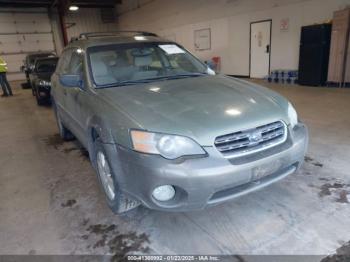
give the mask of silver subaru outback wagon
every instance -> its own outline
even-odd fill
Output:
[[[53,104],[60,134],[66,140],[76,138],[87,148],[93,166],[101,183],[108,204],[115,213],[125,212],[141,204],[149,208],[170,211],[182,211],[199,209],[227,201],[267,186],[297,171],[302,165],[308,142],[308,132],[304,124],[298,121],[298,117],[293,105],[280,95],[262,86],[223,75],[217,75],[204,64],[179,45],[147,32],[85,33],[67,46],[61,56],[56,71],[52,77],[52,92]]]

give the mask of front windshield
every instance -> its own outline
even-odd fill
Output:
[[[29,63],[32,64],[34,63],[36,59],[44,57],[51,57],[55,55],[51,53],[41,53],[39,54],[35,54],[30,56],[29,59]]]
[[[92,77],[97,87],[110,86],[115,86],[123,84],[139,82],[149,82],[164,79],[169,79],[173,78],[197,76],[206,74],[207,67],[186,51],[174,43],[133,43],[131,44],[123,44],[103,46],[97,46],[88,48],[88,55],[90,63]]]
[[[58,59],[51,59],[53,60],[48,60],[38,61],[36,65],[36,72],[41,73],[53,73],[55,70]]]

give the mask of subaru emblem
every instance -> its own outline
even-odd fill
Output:
[[[259,143],[262,139],[262,135],[260,131],[257,131],[253,132],[251,135],[250,133],[249,140],[252,143]]]

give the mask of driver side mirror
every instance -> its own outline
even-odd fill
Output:
[[[215,71],[213,70],[208,66],[207,69],[207,71],[206,71],[208,75],[216,75]]]
[[[63,74],[65,75],[61,75],[59,78],[61,84],[66,87],[77,87],[82,88],[83,86],[83,81],[81,75],[75,75]]]
[[[29,66],[29,71],[32,72],[33,72],[34,68],[35,68],[35,64],[34,66],[33,64]]]

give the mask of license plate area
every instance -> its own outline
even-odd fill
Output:
[[[263,164],[253,168],[252,173],[252,181],[256,181],[261,179],[269,175],[271,175],[273,174],[282,168],[283,168],[285,160],[284,162],[282,159],[277,159],[279,160],[274,160],[268,163]]]

